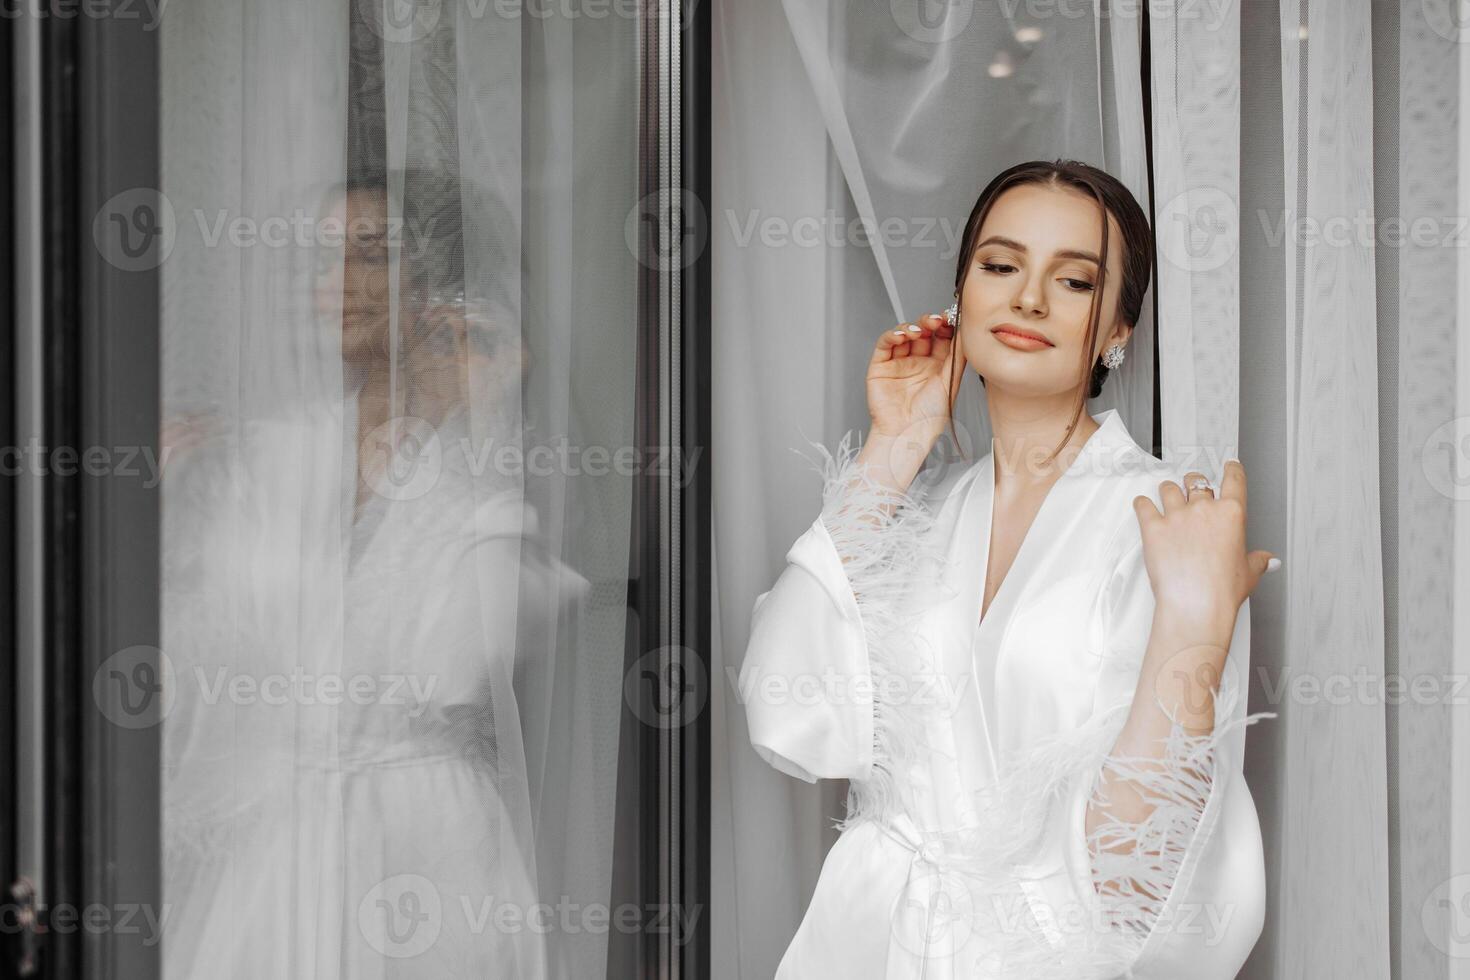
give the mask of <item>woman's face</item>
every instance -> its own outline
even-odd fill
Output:
[[[993,204],[983,224],[960,297],[962,345],[966,363],[985,378],[987,388],[1033,397],[1063,394],[1087,384],[1092,365],[1107,346],[1125,341],[1132,328],[1116,318],[1122,275],[1123,236],[1116,220],[1109,214],[1109,257],[1097,339],[1089,357],[1082,357],[1088,321],[1099,275],[1096,256],[1101,253],[1102,226],[1096,201],[1076,190],[1028,184],[1005,190]],[[1045,342],[1024,341],[1002,331],[1002,327],[1018,328],[1041,336]]]
[[[316,287],[316,308],[329,319],[340,317],[342,357],[353,364],[387,357],[389,324],[389,229],[386,192],[354,189],[336,202],[333,216],[345,232],[343,249],[323,249]]]

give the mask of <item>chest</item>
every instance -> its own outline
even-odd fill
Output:
[[[993,508],[993,518],[989,527],[990,540],[985,552],[986,557],[981,615],[982,621],[1010,571],[1023,544],[1026,540],[1045,499],[1045,492],[1032,492],[1007,501],[997,496]]]
[[[993,483],[984,479],[942,525],[949,536],[948,587],[942,644],[950,670],[967,677],[987,729],[1003,743],[1013,728],[1030,730],[1031,721],[1068,728],[1068,719],[1085,717],[1101,663],[1100,652],[1104,647],[1106,584],[1112,571],[1109,559],[1121,521],[1134,518],[1126,499],[1089,480],[1060,480],[1042,494],[995,495]]]

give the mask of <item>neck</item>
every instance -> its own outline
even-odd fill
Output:
[[[992,388],[987,389],[988,415],[993,433],[992,451],[994,456],[997,487],[1009,484],[1024,487],[1050,483],[1063,473],[1075,458],[1082,446],[1099,427],[1084,408],[1070,434],[1066,431],[1075,410],[1077,391],[1042,397],[1010,395]],[[1063,447],[1050,459],[1060,443]]]

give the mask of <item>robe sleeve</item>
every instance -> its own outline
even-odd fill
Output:
[[[913,667],[905,658],[904,597],[915,586],[916,571],[931,548],[926,539],[933,522],[921,492],[899,493],[876,485],[856,462],[856,449],[845,439],[835,455],[824,454],[823,512],[788,550],[785,567],[771,590],[758,597],[739,681],[752,746],[774,768],[801,779],[844,778],[851,781],[846,824],[886,804],[902,789],[894,775],[912,752],[916,725],[903,718],[904,705],[876,695],[890,678],[910,677]]]
[[[1257,813],[1243,774],[1245,726],[1264,715],[1247,716],[1245,709],[1250,642],[1248,598],[1238,612],[1216,698],[1214,731],[1190,736],[1177,723],[1166,741],[1162,759],[1126,759],[1108,750],[1100,765],[1082,769],[1070,790],[1065,837],[1067,879],[1086,902],[1095,902],[1096,924],[1110,932],[1133,977],[1235,978],[1262,931],[1265,897],[1264,861]],[[1110,577],[1102,610],[1102,663],[1092,717],[1103,740],[1093,746],[1111,746],[1137,693],[1136,685],[1150,635],[1155,604],[1139,541],[1135,543]],[[1105,800],[1099,777],[1106,770],[1131,782],[1154,809],[1138,824],[1110,817],[1088,835],[1085,815],[1090,799]],[[1163,684],[1190,682],[1165,668]]]
[[[871,771],[873,727],[871,711],[849,701],[820,695],[822,681],[852,686],[855,679],[867,674],[867,651],[856,600],[828,533],[819,518],[800,536],[786,555],[787,564],[772,589],[757,598],[740,682],[752,745],[761,758],[780,771],[812,783],[821,778],[861,779]]]
[[[965,884],[957,899],[972,911],[977,970],[1004,980],[1164,980],[1234,978],[1259,936],[1264,918],[1264,863],[1257,815],[1242,773],[1245,726],[1260,717],[1245,715],[1244,696],[1249,650],[1249,602],[1239,610],[1215,704],[1214,730],[1191,736],[1176,724],[1159,759],[1127,759],[1113,752],[1133,700],[1152,626],[1154,599],[1137,537],[1121,559],[1114,559],[1089,618],[1089,632],[1099,671],[1089,716],[1076,727],[1006,757],[995,781],[982,789],[977,827],[934,837]],[[1107,768],[1137,784],[1153,811],[1139,824],[1110,819],[1087,833],[1085,814]]]

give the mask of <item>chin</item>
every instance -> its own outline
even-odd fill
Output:
[[[1040,370],[1039,365],[1025,366],[1010,362],[1008,358],[988,358],[985,364],[970,363],[969,368],[985,377],[985,391],[1005,394],[1016,397],[1041,398],[1053,398],[1075,389],[1081,382],[1076,378],[1063,378],[1054,370]],[[1018,356],[1025,356],[1022,352],[1017,352]]]

